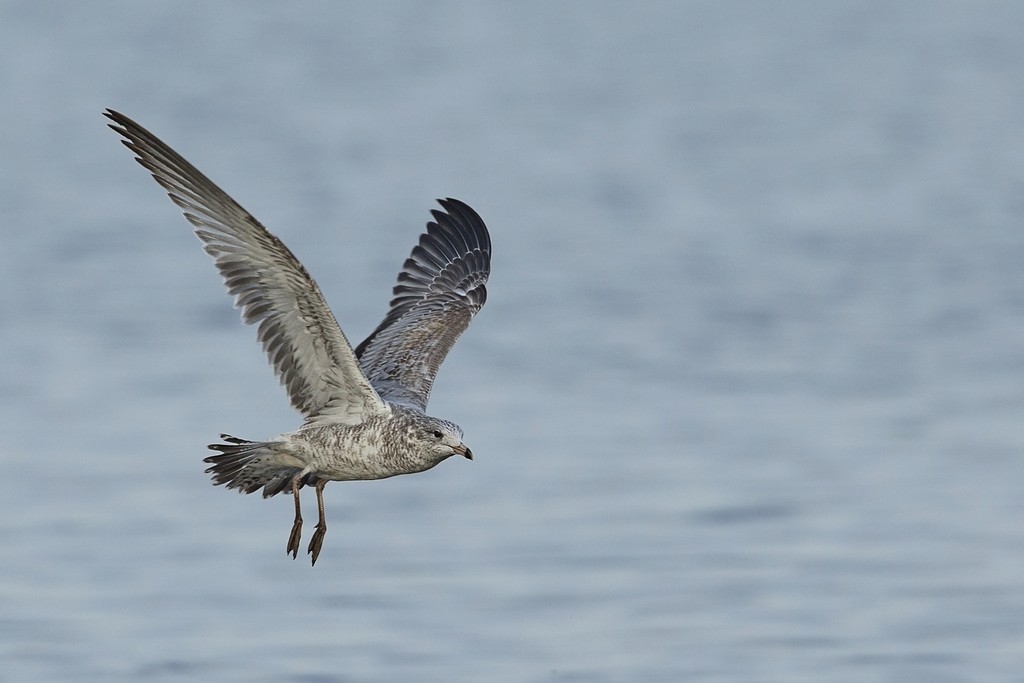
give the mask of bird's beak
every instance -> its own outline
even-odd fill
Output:
[[[453,447],[454,452],[465,457],[466,459],[471,460],[473,459],[473,455],[471,450],[466,446],[461,443],[457,446]]]

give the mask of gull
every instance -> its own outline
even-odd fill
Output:
[[[180,209],[216,265],[245,323],[257,325],[257,336],[293,405],[305,418],[300,428],[263,441],[251,441],[221,433],[221,442],[208,447],[218,453],[205,458],[213,483],[248,494],[261,489],[265,498],[290,490],[296,510],[285,552],[297,558],[301,536],[300,488],[312,485],[317,497],[318,522],[307,549],[315,566],[327,528],[322,491],[329,481],[372,480],[425,471],[456,454],[473,459],[458,424],[425,414],[430,391],[440,365],[485,302],[491,247],[488,230],[475,210],[453,198],[437,200],[444,211],[432,210],[432,219],[400,270],[387,314],[374,331],[353,350],[312,277],[285,244],[201,172],[153,134],[123,114],[106,109],[110,126]]]

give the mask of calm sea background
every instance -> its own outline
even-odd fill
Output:
[[[1006,2],[378,2],[6,2],[0,3],[0,414],[0,681],[246,681],[929,682],[1024,680],[1024,3]],[[440,196],[463,198],[485,217],[495,244],[489,303],[441,369],[430,412],[459,422],[478,459],[449,461],[424,475],[326,488],[331,530],[317,568],[284,556],[292,501],[239,495],[211,486],[200,458],[220,431],[257,439],[295,428],[299,421],[184,220],[105,126],[103,107],[119,109],[163,137],[282,237],[312,271],[353,343],[373,329],[385,311],[394,276]]]

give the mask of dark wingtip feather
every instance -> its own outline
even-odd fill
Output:
[[[445,211],[449,219],[458,224],[459,232],[464,238],[474,240],[467,246],[490,253],[491,249],[490,235],[483,220],[475,210],[466,203],[454,198],[450,197],[436,200]],[[442,220],[444,215],[432,210],[436,220]]]

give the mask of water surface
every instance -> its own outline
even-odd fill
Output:
[[[10,3],[0,7],[0,190],[5,248],[0,250],[2,515],[0,521],[0,657],[10,681],[265,680],[318,681],[1014,681],[1024,658],[1024,464],[1024,306],[1022,9],[1013,3],[514,3]],[[210,486],[200,459],[220,431],[260,439],[299,423],[187,225],[102,123],[105,106],[118,108],[161,135],[279,234],[311,269],[352,341],[371,331],[385,311],[394,275],[439,196],[465,199],[489,222],[495,250],[489,303],[443,367],[430,410],[462,425],[477,460],[450,462],[417,477],[327,487],[331,531],[316,569],[284,557],[291,500],[238,496]]]

